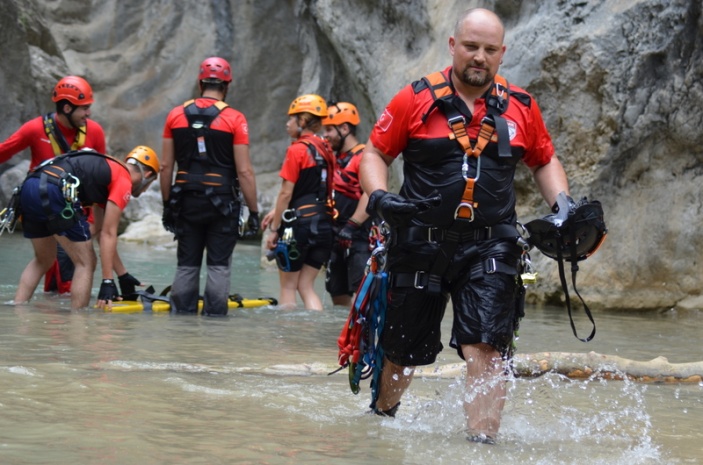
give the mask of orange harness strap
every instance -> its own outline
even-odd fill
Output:
[[[455,218],[460,218],[474,221],[474,209],[478,207],[478,203],[473,200],[475,184],[480,175],[480,154],[494,135],[495,129],[495,124],[492,117],[484,117],[475,145],[472,146],[466,127],[466,121],[463,115],[459,115],[448,118],[448,125],[452,131],[448,138],[457,140],[464,150],[464,160],[462,166],[462,174],[466,181],[465,189],[462,195],[462,199],[455,212]],[[453,94],[452,89],[443,72],[435,72],[424,78],[435,100]],[[496,75],[492,91],[493,96],[499,96],[499,92],[507,91],[508,83],[502,76]],[[474,178],[468,178],[468,157],[475,157],[477,161],[477,172]]]

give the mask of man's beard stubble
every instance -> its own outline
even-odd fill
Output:
[[[468,64],[464,69],[459,75],[461,81],[465,84],[475,87],[483,87],[491,83],[494,77],[494,75],[487,70],[484,76],[476,74],[472,74],[470,70]]]

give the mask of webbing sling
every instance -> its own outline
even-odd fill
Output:
[[[333,181],[334,174],[331,166],[328,160],[323,157],[320,153],[323,150],[327,150],[325,146],[319,144],[324,144],[324,141],[313,138],[311,139],[303,139],[299,141],[308,147],[320,173],[320,185],[316,197],[317,202],[326,204],[330,209],[331,212],[334,208],[333,199],[333,190],[331,184]]]
[[[486,98],[487,114],[483,119],[475,145],[472,146],[466,127],[466,119],[453,104],[454,93],[450,82],[442,72],[436,72],[422,78],[430,91],[434,101],[427,114],[436,106],[441,110],[448,120],[448,124],[452,132],[449,137],[456,140],[461,146],[464,151],[464,158],[462,166],[462,174],[466,181],[465,189],[462,195],[462,199],[455,212],[455,217],[474,221],[474,209],[478,207],[478,203],[474,201],[474,187],[480,176],[480,154],[490,141],[495,133],[497,133],[499,157],[510,157],[509,132],[507,122],[500,116],[507,109],[509,96],[507,80],[496,74],[490,95]],[[476,176],[472,178],[468,177],[468,157],[475,157],[477,161]]]
[[[86,134],[85,130],[86,126],[77,129],[77,134],[73,143],[70,147],[62,133],[57,128],[51,113],[47,113],[43,119],[44,129],[46,134],[50,141],[55,156],[72,151],[77,150],[85,145]]]

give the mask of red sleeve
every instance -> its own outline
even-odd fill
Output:
[[[54,153],[50,142],[44,131],[43,121],[43,117],[39,116],[25,123],[13,134],[10,137],[0,144],[0,163],[4,163],[23,150],[30,148],[31,152],[31,158],[30,169],[44,161],[54,157]]]
[[[229,130],[233,135],[233,145],[249,145],[248,123],[244,115],[240,112],[228,106],[221,114],[224,121],[229,126]],[[214,121],[213,123],[213,128],[217,127]]]
[[[542,166],[548,164],[555,152],[552,141],[542,117],[542,115],[536,101],[532,98],[532,104],[527,118],[530,129],[527,133],[529,137],[523,161],[527,166],[531,167]]]
[[[123,211],[124,209],[131,199],[131,194],[132,184],[130,175],[128,171],[118,163],[108,159],[107,162],[111,172],[111,181],[108,187],[108,201],[112,201],[114,203]]]
[[[183,114],[183,106],[177,106],[171,110],[167,116],[163,130],[162,137],[166,139],[172,139],[173,137],[172,132],[172,128],[175,127],[175,122],[178,117]]]
[[[310,158],[307,154],[307,145],[300,143],[293,143],[288,147],[283,164],[279,173],[279,176],[285,180],[295,183],[297,182],[300,176],[300,170],[304,167],[303,162],[304,161],[303,157]]]
[[[409,138],[410,130],[410,122],[412,117],[415,97],[412,87],[408,85],[396,94],[385,109],[373,128],[370,139],[373,144],[383,154],[396,158],[406,146]]]

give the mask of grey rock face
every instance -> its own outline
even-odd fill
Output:
[[[30,117],[52,109],[48,92],[59,77],[69,72],[87,77],[97,94],[92,116],[106,128],[109,150],[119,157],[138,144],[147,144],[159,151],[162,126],[168,110],[195,95],[198,64],[207,56],[219,55],[231,61],[235,77],[227,101],[248,117],[254,166],[268,188],[260,193],[261,208],[267,210],[278,186],[274,179],[288,142],[284,129],[287,107],[298,94],[314,92],[331,99],[355,101],[362,114],[361,138],[365,138],[386,103],[403,85],[451,63],[446,44],[458,12],[467,6],[467,2],[438,0],[401,2],[362,0],[331,2],[327,0],[175,2],[125,0],[77,1],[6,0],[0,20],[0,85],[5,105],[0,106],[0,138],[4,138]],[[641,0],[601,1],[551,0],[533,3],[514,0],[506,2],[470,2],[477,6],[496,7],[506,23],[508,50],[501,73],[536,97],[570,178],[572,194],[602,201],[610,234],[599,252],[580,265],[578,288],[592,308],[660,309],[695,306],[703,284],[697,263],[702,261],[701,206],[703,87],[701,0]],[[532,252],[541,278],[528,295],[533,302],[555,302],[563,298],[554,262]],[[526,221],[549,211],[535,192],[526,169],[519,169],[517,178],[521,220]],[[158,194],[139,201],[157,202]]]

